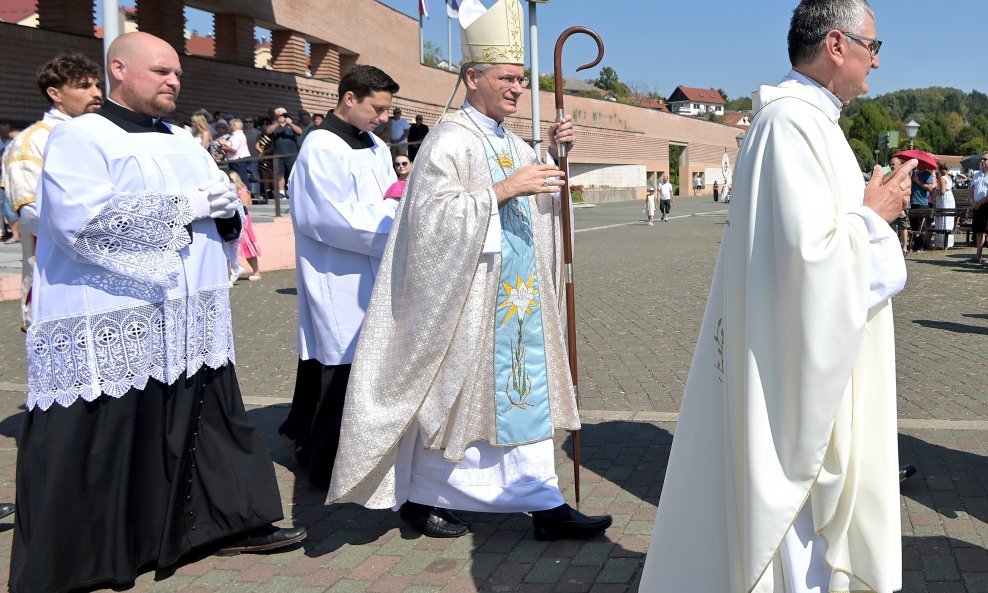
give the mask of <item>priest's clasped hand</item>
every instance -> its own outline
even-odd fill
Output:
[[[891,222],[905,215],[905,209],[909,204],[911,184],[910,179],[911,172],[916,168],[918,161],[913,159],[896,169],[889,179],[883,179],[883,169],[880,165],[875,167],[871,179],[865,188],[863,205],[872,209],[887,222]]]
[[[517,197],[549,192],[556,192],[564,183],[565,172],[553,165],[541,164],[535,164],[518,169],[505,179],[494,186],[495,193],[497,197],[498,204],[502,204],[513,198]]]
[[[222,181],[204,182],[190,197],[190,204],[197,219],[204,218],[224,219],[233,217],[237,212],[237,204],[239,200],[234,187],[231,183]]]

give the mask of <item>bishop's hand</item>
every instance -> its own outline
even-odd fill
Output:
[[[888,179],[883,178],[883,169],[876,165],[871,178],[865,189],[863,205],[872,209],[887,222],[891,222],[905,215],[905,210],[908,206],[911,186],[910,175],[919,162],[913,158],[895,170]]]
[[[576,140],[576,134],[572,122],[572,116],[566,115],[563,120],[552,124],[548,131],[549,140],[548,147],[548,152],[557,163],[559,161],[558,148],[559,144],[566,144],[567,151],[572,150]]]
[[[504,180],[495,184],[494,188],[497,199],[499,205],[504,203],[513,198],[547,192],[557,192],[564,183],[565,172],[553,165],[541,164],[534,164],[516,170]]]

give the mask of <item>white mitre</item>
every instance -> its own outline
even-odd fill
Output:
[[[498,0],[490,9],[486,9],[478,0],[464,0],[459,9],[459,19],[461,27],[461,46],[464,63],[524,64],[524,25],[522,9],[519,0]]]

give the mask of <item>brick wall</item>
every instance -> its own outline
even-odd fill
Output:
[[[418,23],[409,17],[372,0],[275,0],[259,3],[245,3],[234,0],[200,0],[201,7],[219,14],[236,13],[262,22],[277,23],[289,31],[280,33],[289,63],[279,63],[282,69],[300,71],[298,49],[306,37],[313,42],[315,77],[309,78],[295,73],[264,70],[193,56],[182,56],[185,73],[179,106],[186,114],[202,107],[212,111],[220,108],[236,114],[259,114],[279,105],[294,111],[302,107],[313,113],[324,113],[336,105],[336,80],[320,80],[319,76],[334,78],[354,62],[374,64],[392,75],[402,87],[395,101],[410,121],[419,113],[433,126],[456,80],[455,74],[418,64]],[[605,101],[566,96],[566,110],[573,115],[578,132],[578,145],[571,154],[571,162],[606,165],[639,165],[649,172],[669,170],[669,142],[691,145],[689,169],[718,168],[725,147],[733,162],[737,153],[735,128]],[[0,54],[8,84],[5,94],[0,94],[0,115],[34,121],[47,106],[33,85],[34,70],[58,49],[81,49],[98,59],[101,49],[99,40],[60,34],[0,23]],[[524,138],[531,138],[531,101],[525,95],[515,117],[508,118],[507,126]],[[539,94],[542,137],[547,138],[548,121],[555,112],[552,93]],[[178,0],[138,0],[138,8],[159,5],[168,7]],[[375,43],[367,31],[389,31],[389,44]],[[453,105],[459,105],[465,94],[461,88]],[[348,19],[337,18],[345,8]]]

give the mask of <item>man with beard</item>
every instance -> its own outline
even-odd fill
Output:
[[[18,512],[14,530],[9,587],[13,593],[62,591],[131,582],[143,568],[169,566],[195,547],[222,546],[231,552],[270,550],[301,541],[304,529],[277,529],[270,524],[283,516],[273,465],[261,438],[247,420],[236,379],[227,276],[227,254],[235,254],[241,225],[239,201],[224,174],[188,134],[160,120],[175,108],[181,70],[178,55],[165,41],[145,33],[131,33],[114,40],[107,54],[112,89],[102,109],[56,126],[49,140],[40,184],[38,238],[32,320],[27,339],[28,377],[27,410],[19,444],[16,483]]]
[[[37,84],[42,94],[52,106],[41,120],[31,125],[13,140],[4,154],[4,183],[11,206],[17,214],[20,224],[23,256],[21,306],[22,331],[26,331],[30,321],[29,297],[32,285],[35,241],[38,220],[35,194],[42,167],[45,145],[54,126],[75,117],[98,110],[102,104],[102,68],[90,58],[77,53],[59,55],[41,67],[37,76]]]

